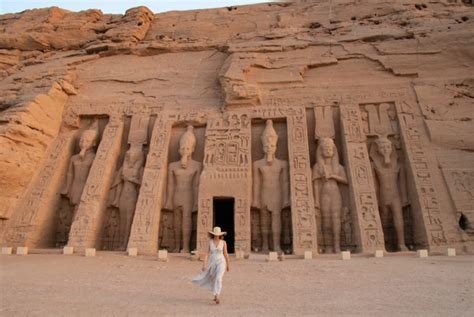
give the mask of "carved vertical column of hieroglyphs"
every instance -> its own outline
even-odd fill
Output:
[[[208,232],[210,227],[211,229],[213,224],[212,217],[212,196],[207,197],[199,197],[198,217],[197,224],[197,249],[200,254],[205,254],[208,247],[209,239],[208,240],[207,230]],[[201,187],[202,183],[203,178],[201,178]]]
[[[163,188],[166,176],[168,156],[168,150],[171,134],[171,122],[164,119],[162,115],[159,115],[155,122],[152,133],[150,144],[149,153],[146,160],[140,191],[136,207],[129,240],[128,244],[128,248],[138,248],[138,252],[148,254],[157,252],[160,221],[160,213],[162,202]]]
[[[358,251],[363,252],[372,252],[376,250],[384,250],[384,238],[379,214],[376,194],[372,171],[366,144],[365,141],[366,137],[361,124],[360,112],[358,106],[352,105],[341,105],[340,109],[343,134],[344,153],[350,189],[351,210],[353,210],[353,221],[355,226],[354,231]]]
[[[235,237],[235,249],[244,251],[247,255],[251,250],[251,220],[250,205],[252,182],[251,171],[251,155],[250,150],[251,146],[251,126],[249,118],[247,114],[231,114],[231,118],[230,125],[233,127],[228,131],[227,154],[227,164],[229,167],[228,176],[233,184],[232,190],[235,195],[235,213],[234,217]],[[238,118],[233,121],[232,118]]]
[[[297,108],[292,110],[288,110],[287,123],[289,160],[289,164],[291,191],[291,205],[293,236],[293,250],[294,254],[303,254],[305,250],[311,250],[315,253],[318,253],[317,236],[317,232],[314,209],[314,201],[311,176],[311,169],[309,155],[309,149],[307,137],[307,128],[306,113],[304,108]]]
[[[97,152],[84,188],[75,218],[72,223],[68,241],[68,245],[81,250],[88,247],[97,247],[100,242],[100,232],[106,207],[110,186],[112,181],[117,160],[120,153],[121,144],[124,125],[122,119],[117,117],[111,117],[103,133]]]
[[[450,223],[447,216],[443,214],[443,202],[440,201],[435,182],[434,173],[438,172],[438,168],[433,161],[434,156],[425,145],[428,137],[423,128],[423,122],[414,112],[414,108],[403,102],[396,102],[396,107],[398,115],[402,139],[409,165],[409,180],[413,181],[416,189],[416,198],[412,198],[414,212],[418,213],[417,222],[422,221],[421,233],[418,225],[414,234],[418,245],[425,245],[429,248],[430,252],[441,252],[446,246],[450,242],[447,234],[446,229],[457,227],[453,216]],[[452,239],[458,241],[462,238],[460,234]],[[450,232],[457,232],[454,229]]]
[[[198,197],[197,234],[196,239],[197,243],[196,247],[199,254],[205,254],[208,248],[208,236],[207,232],[212,229],[213,223],[213,195],[217,195],[216,190],[220,186],[214,182],[218,178],[217,171],[214,165],[218,165],[220,161],[225,165],[225,136],[223,137],[220,132],[220,127],[224,128],[224,120],[221,115],[220,117],[209,119],[206,126],[205,137],[204,151],[203,170],[200,176],[199,184]]]
[[[6,244],[13,246],[27,246],[31,248],[40,247],[49,247],[54,246],[55,240],[55,213],[60,202],[60,197],[58,193],[62,184],[63,176],[66,172],[68,165],[68,160],[72,154],[73,132],[60,133],[51,145],[45,157],[43,164],[30,184],[26,193],[19,202],[13,215],[12,224],[8,229],[6,237]]]

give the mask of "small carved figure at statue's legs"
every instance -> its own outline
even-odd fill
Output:
[[[392,217],[390,208],[380,205],[379,207],[380,213],[380,217],[383,230],[384,234],[384,241],[385,245],[390,245],[391,243],[391,228],[393,225]]]
[[[67,244],[71,223],[70,214],[71,216],[71,208],[68,203],[63,203],[59,211],[58,223],[56,237],[56,247],[62,247]]]
[[[333,210],[332,219],[332,223],[333,243],[333,249],[334,253],[339,253],[340,251],[340,241],[341,223],[340,208],[337,208]]]
[[[125,181],[123,183],[123,187],[119,202],[119,208],[120,218],[119,216],[120,229],[121,249],[126,250],[130,233],[136,202],[136,198],[138,195],[137,188],[135,184],[131,182]]]
[[[180,207],[174,210],[174,237],[175,243],[174,245],[175,247],[173,252],[178,253],[180,250],[181,244],[182,224],[181,220],[182,216],[182,208]]]
[[[391,205],[393,220],[394,225],[397,237],[398,247],[400,251],[408,251],[408,250],[405,244],[404,229],[403,213],[399,200],[394,200]]]
[[[258,243],[260,239],[259,238],[259,228],[260,222],[258,218],[259,218],[259,215],[254,212],[252,212],[251,223],[251,233],[252,249],[253,251],[257,251],[259,249],[259,245]]]
[[[120,213],[119,220],[120,244],[120,248],[123,250],[125,250],[127,246],[126,227],[126,219],[127,215],[126,214],[126,210],[122,209],[120,209],[119,211]]]
[[[324,253],[331,253],[331,245],[333,245],[333,241],[331,233],[333,225],[332,226],[331,203],[330,195],[326,194],[325,195],[321,195],[321,199],[320,203],[321,207],[322,229],[322,233],[324,249]]]
[[[322,233],[324,249],[323,250],[324,253],[331,253],[332,237],[331,233],[330,233],[332,226],[331,216],[329,214],[325,216],[323,212],[322,223]]]
[[[282,212],[282,239],[281,243],[287,247],[291,247],[291,215],[290,210],[286,209],[285,208]]]
[[[270,212],[265,208],[261,208],[260,213],[260,220],[262,239],[262,251],[264,252],[268,252],[269,250],[269,244],[270,222]]]
[[[340,242],[341,222],[342,202],[341,195],[338,189],[336,193],[335,191],[332,196],[331,207],[332,230],[333,238],[333,250],[336,254],[340,252]]]
[[[388,228],[391,224],[391,217],[389,208],[381,205],[379,207],[380,212],[380,216],[381,222],[383,228]]]
[[[281,234],[282,230],[281,231],[282,226],[281,215],[281,211],[271,211],[272,225],[273,248],[273,251],[277,252],[281,251],[281,246],[280,242],[281,238]]]
[[[190,245],[192,230],[192,210],[191,206],[185,206],[183,207],[182,220],[182,227],[183,243],[182,252],[185,253],[189,253],[190,251]]]
[[[332,252],[339,253],[340,251],[340,243],[341,221],[342,200],[340,194],[338,187],[334,190],[326,188],[324,189],[329,191],[323,191],[320,202],[321,203],[321,207],[323,235],[323,240],[325,248],[323,252],[328,253]]]

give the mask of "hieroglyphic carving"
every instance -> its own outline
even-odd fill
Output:
[[[200,202],[198,215],[197,234],[198,235],[197,240],[197,248],[201,251],[205,251],[208,245],[208,239],[206,239],[206,234],[207,230],[213,226],[212,219],[212,202],[211,198],[204,198],[204,199],[200,197]]]
[[[167,116],[167,120],[176,123],[188,123],[193,122],[197,124],[201,124],[205,123],[206,119],[207,119],[208,113],[202,109],[196,110],[181,109],[177,108],[173,112],[168,114]]]
[[[81,198],[80,203],[71,227],[69,238],[68,245],[80,249],[91,247],[99,247],[100,240],[97,235],[101,232],[99,226],[102,223],[105,211],[107,198],[114,170],[119,153],[123,131],[123,123],[120,118],[115,117],[111,117],[103,133],[101,142],[99,146],[85,186]]]
[[[207,231],[211,230],[213,225],[213,196],[233,197],[235,202],[234,210],[235,240],[235,248],[250,253],[250,205],[249,201],[251,186],[251,164],[250,152],[251,126],[249,116],[244,113],[230,111],[208,120],[205,133],[206,139],[204,154],[204,168],[201,178],[199,192],[199,206],[197,226],[197,249],[201,252],[205,252],[208,245]]]
[[[138,102],[132,103],[128,101],[124,102],[117,101],[112,104],[108,105],[102,105],[98,108],[96,104],[90,103],[85,103],[76,105],[70,108],[69,112],[64,115],[68,121],[72,121],[79,116],[98,116],[102,115],[118,117],[127,116],[131,116],[138,115],[144,118],[151,115],[155,115],[163,111],[163,106],[158,104],[136,103]]]
[[[329,104],[334,102],[342,104],[358,104],[371,102],[375,100],[385,101],[386,100],[394,100],[406,98],[411,95],[409,89],[403,86],[396,87],[392,86],[390,89],[384,90],[373,89],[371,90],[349,90],[345,89],[341,90],[334,89],[329,91],[324,90],[316,90],[307,103],[311,102],[319,104]]]
[[[291,115],[287,118],[288,128],[288,138],[290,161],[290,181],[292,188],[291,192],[292,200],[292,215],[293,231],[295,238],[293,250],[294,254],[300,254],[306,250],[310,250],[317,251],[317,234],[314,211],[314,198],[312,193],[311,168],[309,158],[309,150],[307,137],[306,116],[304,109],[302,109],[295,114]]]
[[[250,212],[249,214],[250,207],[247,198],[242,196],[237,198],[235,202],[235,249],[248,250],[251,242],[247,240],[250,238]]]
[[[50,147],[45,157],[43,166],[39,169],[24,197],[19,202],[11,220],[12,224],[9,228],[6,234],[6,239],[10,245],[15,246],[42,247],[49,247],[54,245],[54,241],[47,241],[44,237],[50,237],[52,232],[55,230],[54,213],[57,209],[59,202],[59,196],[56,194],[62,184],[63,176],[68,166],[68,159],[71,155],[72,150],[73,136],[73,132],[69,132],[59,134]]]
[[[454,203],[457,212],[464,213],[467,218],[472,222],[474,222],[474,169],[458,168],[456,169],[443,169],[443,173],[447,183],[451,185],[448,187]]]
[[[147,158],[143,176],[141,189],[139,194],[129,240],[128,247],[136,247],[140,253],[155,253],[158,248],[158,240],[160,221],[160,213],[164,183],[166,172],[168,152],[168,146],[171,135],[171,128],[172,122],[165,121],[162,116],[159,115],[154,125],[150,143],[150,149]]]
[[[203,163],[205,168],[211,166],[215,168],[220,167],[220,171],[225,172],[223,171],[228,169],[234,172],[243,171],[245,174],[250,161],[249,155],[250,143],[250,121],[247,114],[230,113],[226,113],[226,116],[210,119],[206,131],[206,144],[204,161]]]
[[[355,227],[354,237],[356,241],[359,251],[366,252],[371,252],[380,249],[384,249],[384,241],[382,228],[378,211],[378,206],[369,157],[366,145],[358,106],[345,105],[341,105],[340,109],[341,115],[341,121],[343,132],[343,142],[345,145],[345,160],[347,164],[349,183],[351,188],[350,195]]]
[[[415,185],[418,197],[413,202],[417,210],[421,212],[426,232],[426,242],[430,248],[434,248],[438,246],[446,245],[448,241],[446,235],[441,217],[442,213],[439,197],[432,176],[433,170],[430,166],[428,158],[429,154],[424,144],[419,122],[415,119],[415,115],[411,113],[401,113],[400,104],[397,103],[397,110],[399,118],[400,130],[403,138],[408,160],[411,168],[412,178]]]

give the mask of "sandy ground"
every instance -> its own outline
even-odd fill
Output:
[[[232,261],[231,271],[225,274],[221,305],[215,305],[209,292],[192,285],[190,279],[200,271],[201,262],[192,262],[182,255],[171,256],[169,263],[159,262],[155,258],[143,256],[132,258],[119,253],[99,252],[95,258],[87,258],[79,255],[67,256],[56,254],[31,254],[27,256],[0,256],[0,285],[1,299],[0,316],[116,316],[171,315],[246,316],[295,315],[428,316],[474,316],[474,256],[416,258],[414,254],[376,258],[359,256],[347,261],[340,260],[335,256],[321,256],[312,260],[287,259],[282,262],[264,262],[264,255],[252,255],[249,260]]]

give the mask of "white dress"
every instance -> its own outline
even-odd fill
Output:
[[[224,241],[220,240],[216,248],[213,241],[214,240],[210,240],[210,255],[207,266],[206,270],[202,272],[197,276],[193,278],[192,282],[200,286],[201,287],[206,288],[212,291],[214,296],[219,295],[221,291],[222,287],[222,281],[226,268],[226,263],[224,255],[223,256]]]

